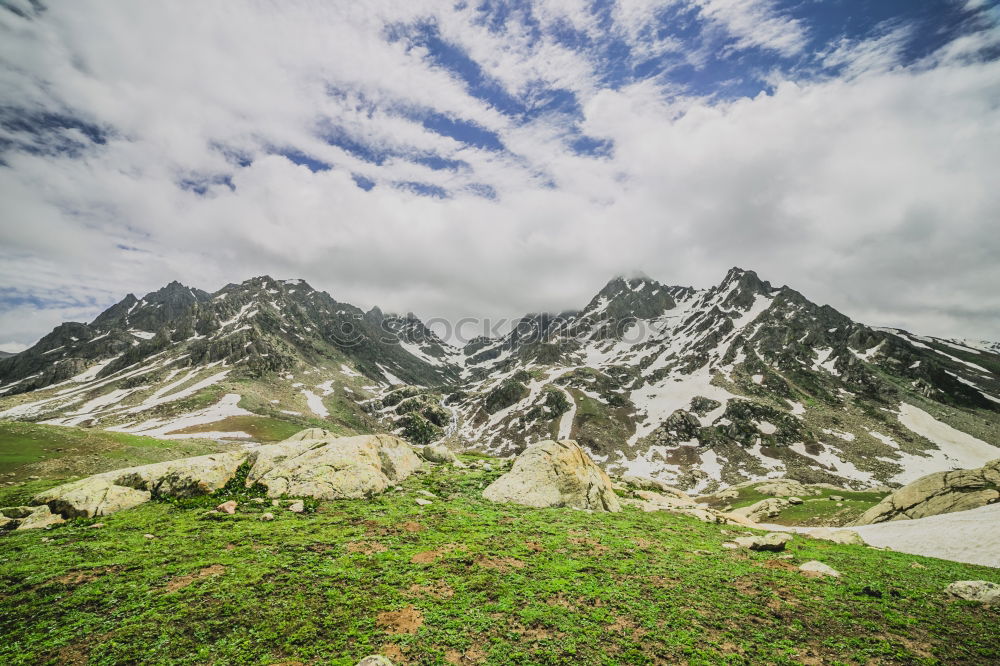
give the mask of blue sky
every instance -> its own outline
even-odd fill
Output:
[[[581,306],[612,275],[640,270],[666,282],[708,286],[737,264],[867,322],[942,335],[1000,338],[1000,234],[996,234],[1000,106],[1000,9],[984,0],[589,0],[321,3],[229,3],[35,2],[11,0],[0,9],[0,307],[0,348],[21,349],[64,319],[87,320],[129,291],[143,293],[175,279],[209,290],[257,274],[304,278],[342,300],[431,316],[504,316]]]

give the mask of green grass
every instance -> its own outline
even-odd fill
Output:
[[[877,504],[887,495],[883,492],[819,489],[819,495],[803,495],[803,504],[787,506],[778,517],[770,518],[765,522],[786,525],[816,526],[823,525],[846,525],[858,517],[868,509]],[[728,505],[735,509],[748,506],[762,500],[775,497],[758,492],[754,485],[738,489],[739,495],[735,498],[708,502],[712,507],[719,508]],[[828,498],[833,495],[844,497],[841,506]]]
[[[155,438],[93,429],[46,425],[23,422],[0,421],[0,474],[15,474],[9,478],[22,479],[29,475],[56,477],[66,475],[63,466],[57,465],[48,474],[46,468],[38,469],[37,463],[48,461],[66,461],[86,459],[89,464],[79,472],[95,471],[103,465],[105,470],[211,452],[220,448],[208,442],[192,442],[159,440]]]
[[[773,664],[816,663],[985,664],[999,662],[998,611],[944,598],[942,588],[956,579],[1000,580],[999,570],[795,537],[789,562],[772,555],[722,549],[720,544],[740,532],[687,518],[629,509],[620,514],[593,514],[563,509],[535,509],[486,503],[479,493],[500,471],[438,469],[409,478],[402,487],[370,500],[319,502],[314,513],[297,514],[252,503],[241,489],[236,516],[205,516],[205,509],[235,490],[188,502],[156,502],[100,519],[107,526],[91,530],[83,519],[49,530],[8,534],[0,540],[0,663],[264,664],[285,661],[352,665],[369,653],[387,652],[399,663],[575,664]],[[816,558],[844,573],[840,580],[804,578],[793,565]],[[427,489],[440,497],[426,508],[414,504],[417,489]],[[411,620],[413,633],[395,633],[399,620]],[[265,509],[276,513],[273,523],[257,520]]]

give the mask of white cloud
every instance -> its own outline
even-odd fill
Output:
[[[340,300],[433,316],[503,316],[580,306],[614,273],[640,270],[669,282],[704,286],[718,281],[730,265],[741,265],[871,323],[900,325],[933,334],[993,337],[1000,328],[1000,239],[994,228],[999,212],[1000,65],[969,57],[990,40],[951,45],[918,66],[898,67],[895,41],[843,42],[828,54],[850,71],[834,79],[793,81],[777,73],[773,94],[727,102],[665,94],[663,82],[647,80],[615,89],[601,86],[591,55],[524,37],[519,20],[494,33],[433,1],[398,4],[387,1],[339,6],[292,4],[282,10],[230,11],[231,5],[163,5],[81,2],[53,4],[42,21],[25,21],[0,11],[0,63],[3,98],[52,110],[70,108],[114,131],[106,145],[89,148],[81,158],[9,152],[0,174],[0,284],[13,294],[55,304],[10,306],[0,316],[3,339],[29,343],[63,319],[86,319],[130,290],[141,294],[174,279],[209,290],[258,274],[305,278]],[[464,81],[430,61],[425,50],[385,40],[385,24],[437,19],[443,36],[464,48],[511,94],[526,94],[534,82],[574,90],[583,105],[583,132],[615,143],[612,156],[579,156],[565,146],[572,127],[559,113],[520,124],[470,93]],[[738,44],[796,53],[806,28],[775,13],[769,4],[698,0],[701,14],[736,37]],[[396,113],[400,107],[427,109],[495,131],[510,152],[476,149],[426,130],[418,120]],[[348,127],[359,140],[403,154],[378,167],[323,141],[315,131],[326,121]],[[545,4],[544,19],[591,29],[584,3]],[[189,174],[230,174],[235,190],[216,184],[205,197],[177,186]],[[314,173],[266,150],[268,145],[295,148],[336,166]],[[407,159],[426,151],[469,163],[469,169],[435,171]],[[390,186],[411,179],[454,191],[446,201],[427,198]],[[631,15],[638,41],[656,4],[631,2]],[[244,150],[254,161],[245,169],[229,165],[216,145]],[[462,193],[475,182],[497,188],[497,201]],[[352,171],[377,181],[371,193],[355,187]]]

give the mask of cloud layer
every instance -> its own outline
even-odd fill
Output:
[[[130,2],[10,3],[0,16],[0,343],[28,344],[63,319],[87,319],[128,292],[144,293],[174,279],[209,290],[259,274],[304,278],[343,301],[430,316],[500,317],[580,306],[614,274],[639,270],[668,283],[707,286],[738,264],[863,321],[941,335],[1000,338],[1000,63],[996,13],[976,3],[942,2],[938,13],[886,17],[850,30],[835,17],[802,15],[769,0],[623,0],[608,4],[570,0],[474,5],[370,0],[364,3],[134,3]]]

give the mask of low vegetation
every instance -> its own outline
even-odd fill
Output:
[[[115,515],[0,537],[0,662],[8,664],[90,663],[229,664],[354,664],[366,654],[382,652],[398,663],[427,664],[808,664],[829,663],[982,664],[1000,661],[996,610],[944,597],[943,587],[958,579],[1000,580],[998,570],[797,537],[789,545],[790,560],[779,554],[727,550],[722,543],[744,532],[673,515],[628,509],[616,515],[492,504],[481,499],[481,489],[501,474],[505,463],[493,461],[492,469],[437,467],[374,499],[313,503],[301,514],[254,499],[260,491],[233,483],[211,497],[188,501],[156,501]],[[843,573],[840,579],[806,577],[796,565],[817,559]],[[232,498],[240,503],[235,516],[207,513],[216,503]],[[430,506],[416,504],[423,491],[434,494]],[[273,521],[260,520],[265,511],[276,515]]]

